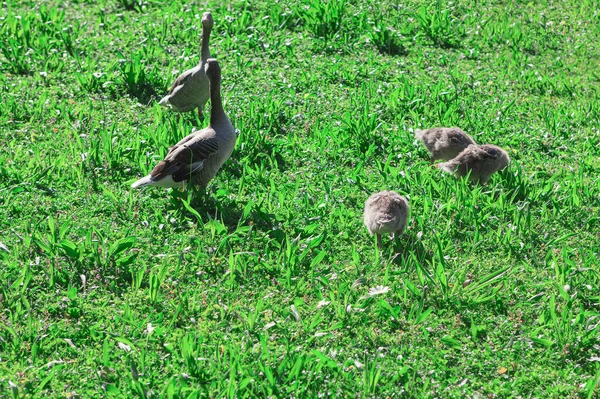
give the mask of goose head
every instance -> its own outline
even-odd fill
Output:
[[[205,12],[207,13],[204,13],[201,20],[203,28],[207,29],[211,29],[213,27],[214,23],[213,17],[212,16],[210,12]]]
[[[201,55],[201,60],[204,61],[211,57],[209,46],[209,41],[212,28],[214,24],[214,21],[211,13],[208,12],[203,14],[202,21],[202,32]]]
[[[209,79],[211,86],[211,93],[214,87],[218,86],[221,81],[221,70],[219,64],[217,60],[213,58],[209,58],[206,63],[206,67],[205,72]]]

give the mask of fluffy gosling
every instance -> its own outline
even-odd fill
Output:
[[[485,144],[487,145],[470,145],[453,159],[447,162],[438,164],[437,167],[445,172],[456,175],[454,177],[462,177],[466,176],[470,173],[469,180],[475,182],[486,184],[494,173],[507,167],[510,163],[510,159],[506,151],[494,145]]]
[[[472,144],[476,144],[474,140],[461,129],[457,127],[446,128],[441,127],[424,130],[415,130],[415,136],[418,140],[422,141],[426,148],[431,154],[430,163],[432,164],[437,160],[450,160],[456,157],[462,151]]]
[[[403,233],[407,224],[409,212],[409,204],[406,198],[392,191],[381,191],[370,196],[365,203],[364,212],[364,223],[371,235],[376,234],[378,246],[381,246],[381,235],[387,233],[393,233],[397,237]]]

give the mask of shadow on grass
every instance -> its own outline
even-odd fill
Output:
[[[277,222],[277,218],[275,214],[269,213],[261,209],[259,204],[254,204],[246,214],[246,204],[239,202],[236,198],[232,198],[227,194],[214,189],[208,191],[197,187],[192,187],[189,192],[177,190],[173,190],[170,194],[170,199],[168,209],[179,212],[186,218],[193,220],[199,220],[204,224],[208,223],[212,220],[220,220],[227,228],[231,232],[235,231],[242,223],[247,223],[253,226],[253,228],[266,232],[275,239],[285,239],[285,234],[276,228]]]
[[[411,231],[404,234],[398,239],[394,240],[394,255],[392,261],[394,264],[402,268],[403,272],[410,272],[409,268],[412,263],[409,259],[414,258],[417,262],[423,266],[431,264],[433,256],[433,251],[427,248],[422,241],[418,238],[416,233]]]

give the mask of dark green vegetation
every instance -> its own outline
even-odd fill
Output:
[[[123,0],[118,1],[52,2],[8,1],[0,14],[0,240],[10,252],[0,248],[0,396],[17,398],[102,397],[365,397],[484,397],[593,398],[600,379],[600,284],[598,258],[600,203],[600,4],[596,1],[365,2],[359,1],[251,1],[174,4]],[[178,72],[193,66],[198,59],[202,12],[211,11],[216,22],[210,45],[222,68],[226,111],[240,133],[235,153],[208,188],[209,197],[152,188],[132,192],[128,184],[149,171],[170,146],[201,123],[192,112],[180,118],[156,104]],[[481,143],[493,143],[507,149],[514,163],[484,186],[472,186],[429,167],[427,151],[412,138],[412,127],[460,126]],[[379,256],[362,223],[362,205],[370,193],[390,188],[410,197],[412,219],[395,252],[390,239]],[[379,296],[368,294],[381,285]]]

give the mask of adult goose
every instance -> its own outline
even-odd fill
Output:
[[[494,145],[487,144],[485,145],[470,145],[451,160],[437,165],[438,168],[457,177],[463,177],[469,175],[469,180],[474,182],[487,183],[493,174],[497,171],[504,169],[510,163],[510,159],[506,151]]]
[[[455,158],[459,153],[472,144],[476,144],[474,140],[461,129],[457,127],[446,128],[441,127],[424,130],[415,130],[415,136],[418,140],[422,141],[427,149],[431,154],[430,163],[432,164],[437,160],[449,160]]]
[[[207,128],[194,132],[181,140],[170,149],[164,160],[160,161],[153,169],[151,173],[132,184],[132,189],[148,185],[153,185],[168,188],[183,187],[189,183],[205,187],[216,174],[220,168],[231,155],[235,147],[236,135],[233,127],[223,109],[220,91],[221,73],[220,67],[216,59],[208,59],[206,73],[210,82],[211,108],[210,123]]]
[[[167,95],[160,100],[159,105],[167,107],[177,112],[186,112],[191,111],[197,108],[199,117],[203,118],[202,109],[210,97],[209,90],[209,81],[205,71],[206,64],[207,60],[211,57],[209,47],[210,34],[214,23],[211,13],[203,13],[202,22],[201,59],[197,66],[180,74],[172,85]]]
[[[393,233],[397,236],[401,235],[404,231],[407,224],[409,211],[409,205],[406,198],[392,191],[381,191],[370,196],[365,203],[364,212],[364,223],[371,235],[376,234],[377,238],[377,244],[381,247],[381,234]]]

